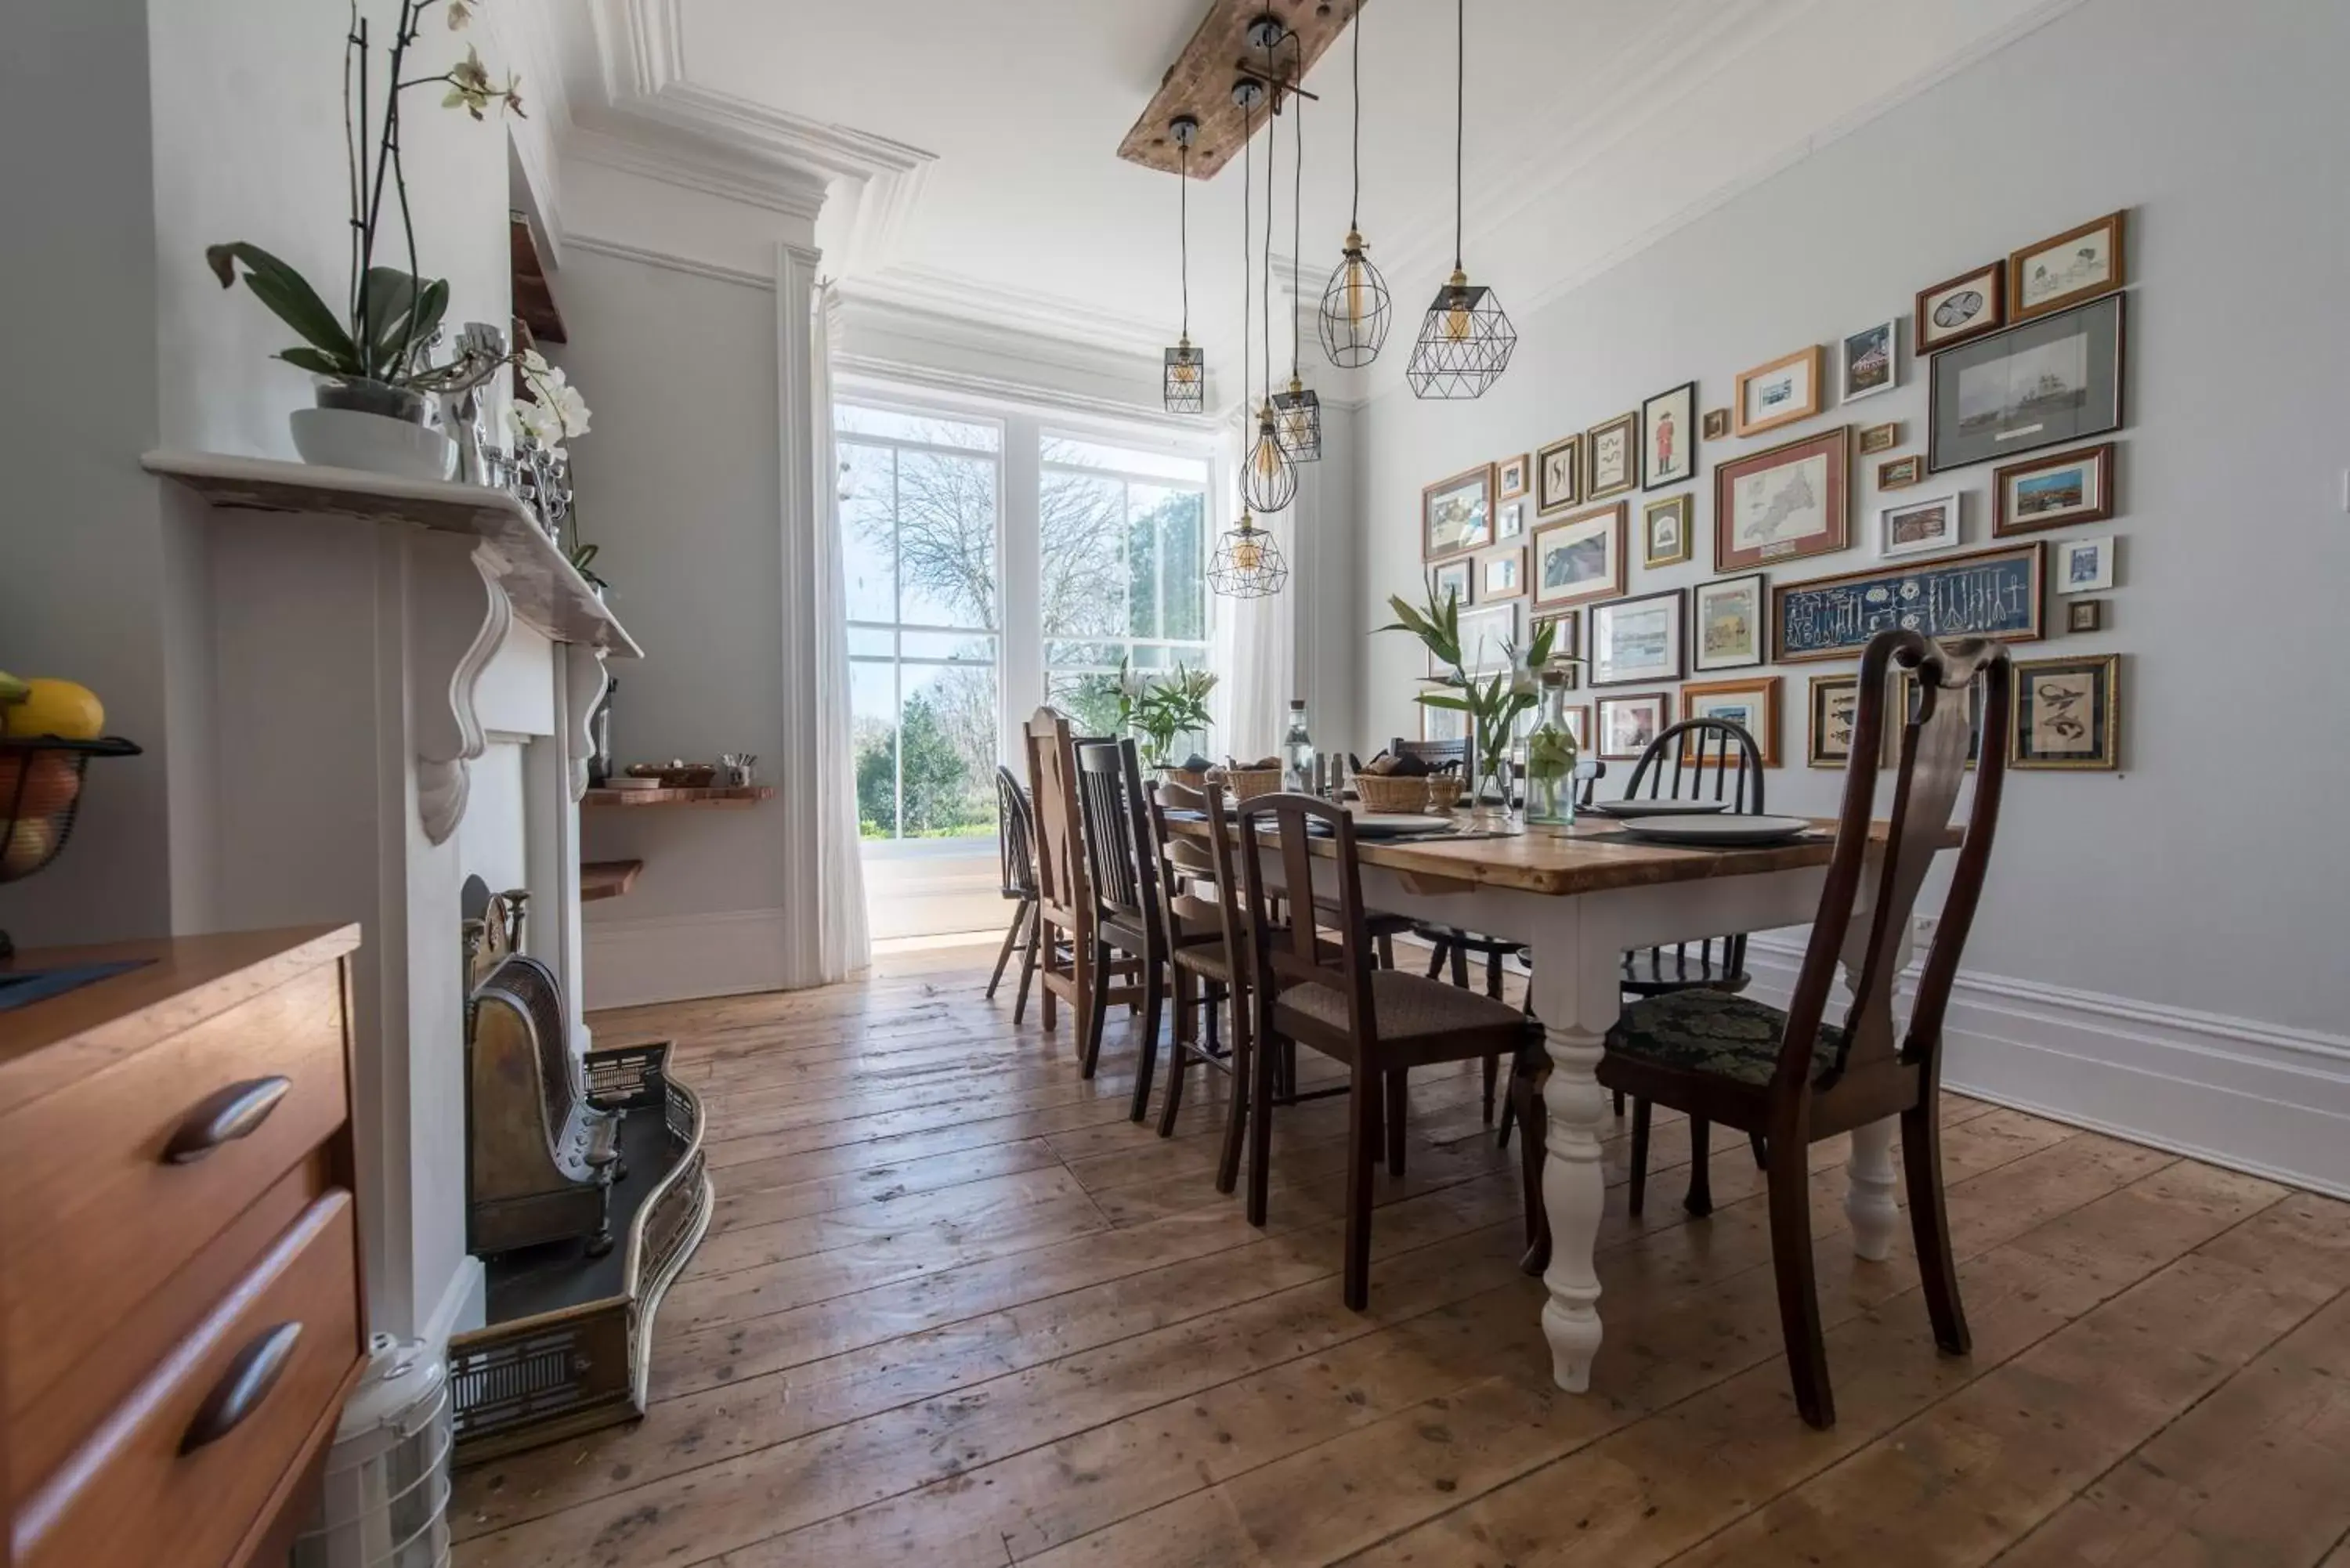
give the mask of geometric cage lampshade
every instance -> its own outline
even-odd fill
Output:
[[[1429,307],[1407,369],[1407,379],[1416,396],[1424,399],[1473,399],[1481,396],[1505,371],[1518,337],[1497,297],[1487,286],[1470,285],[1463,271],[1456,270]]]
[[[1163,402],[1169,413],[1195,414],[1205,411],[1205,376],[1204,353],[1185,336],[1176,345],[1164,350]]]
[[[1322,454],[1322,436],[1318,394],[1305,388],[1299,377],[1294,375],[1285,392],[1275,395],[1272,400],[1277,440],[1281,451],[1294,462],[1316,462]]]
[[[1238,524],[1223,535],[1211,559],[1208,574],[1211,589],[1221,597],[1247,599],[1264,597],[1280,593],[1290,575],[1284,556],[1271,533],[1258,526],[1253,514],[1244,508]]]

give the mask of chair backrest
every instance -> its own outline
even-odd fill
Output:
[[[1041,707],[1023,727],[1034,815],[1037,898],[1049,909],[1091,914],[1091,896],[1086,877],[1076,784],[1074,744],[1067,718],[1050,707]]]
[[[1728,802],[1727,810],[1741,815],[1763,815],[1763,773],[1760,751],[1749,731],[1732,721],[1694,717],[1671,725],[1656,736],[1643,751],[1626,790],[1625,799],[1713,800]]]
[[[1220,944],[1236,988],[1246,984],[1249,955],[1240,934],[1243,929],[1229,832],[1222,813],[1222,792],[1205,793],[1172,780],[1161,780],[1149,789],[1148,813],[1160,907],[1170,949],[1201,943]],[[1169,813],[1196,816],[1203,826],[1203,835],[1177,831]]]
[[[1075,743],[1079,819],[1096,909],[1101,916],[1119,919],[1155,934],[1159,929],[1159,915],[1137,744],[1131,740],[1089,739]]]
[[[1391,741],[1388,752],[1395,756],[1414,756],[1426,763],[1432,768],[1451,763],[1466,766],[1469,742],[1464,738],[1440,741],[1410,741],[1398,736]]]
[[[1253,946],[1260,1040],[1270,1038],[1273,1005],[1283,991],[1298,986],[1318,986],[1337,992],[1346,1002],[1348,1033],[1366,1049],[1376,1043],[1376,1016],[1372,1006],[1370,948],[1360,887],[1359,867],[1352,817],[1345,807],[1307,795],[1285,793],[1256,796],[1239,806],[1234,824],[1249,931]],[[1331,859],[1314,857],[1309,846],[1315,836],[1329,838],[1336,852]],[[1274,888],[1264,868],[1267,855],[1278,856],[1283,881]],[[1276,924],[1273,905],[1276,896],[1284,900],[1291,919]],[[1341,940],[1334,944],[1322,940],[1322,927],[1336,925]]]
[[[2005,645],[1973,637],[1939,644],[1910,630],[1879,632],[1863,654],[1858,702],[1834,853],[1792,1000],[1773,1090],[1798,1090],[1810,1075],[1810,1044],[1823,1018],[1856,918],[1866,920],[1835,1075],[1893,1059],[1938,1074],[1942,1023],[1950,988],[1981,893],[1999,814],[2012,697],[2011,656]],[[1980,758],[1970,807],[1936,937],[1927,955],[1905,1041],[1896,1042],[1891,1004],[1898,978],[1898,953],[1923,881],[1950,826],[1975,725],[1970,714],[1970,688],[1981,682]],[[1873,871],[1871,828],[1887,722],[1900,724],[1887,832]],[[1888,716],[1887,673],[1894,667],[1915,672],[1918,695],[1907,716]],[[1855,916],[1865,880],[1874,884],[1867,914]]]
[[[1597,782],[1606,776],[1607,769],[1605,762],[1596,757],[1585,756],[1576,763],[1574,777],[1577,781],[1576,802],[1578,808],[1586,808],[1592,805]]]
[[[995,775],[999,804],[999,840],[1002,895],[1007,898],[1034,898],[1037,889],[1033,810],[1026,788],[1008,767],[999,765]]]

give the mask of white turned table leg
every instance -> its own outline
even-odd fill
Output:
[[[1552,1071],[1544,1093],[1548,1136],[1542,1189],[1552,1237],[1551,1261],[1543,1279],[1549,1293],[1541,1318],[1557,1386],[1571,1392],[1586,1392],[1603,1333],[1596,1303],[1602,1291],[1593,1261],[1605,1199],[1600,1138],[1608,1118],[1608,1099],[1595,1077],[1607,1033],[1619,1012],[1618,953],[1599,914],[1602,898],[1549,900],[1534,944],[1534,1006],[1544,1025]]]
[[[1890,1257],[1900,1223],[1897,1180],[1891,1152],[1897,1131],[1896,1118],[1888,1118],[1855,1129],[1850,1136],[1846,1210],[1856,1256],[1867,1262],[1885,1262]],[[1855,915],[1844,954],[1844,981],[1847,1000],[1866,954],[1869,920],[1865,911]],[[1913,946],[1907,928],[1898,936],[1895,951],[1897,971],[1907,967]],[[1875,864],[1872,860],[1870,880],[1873,886]]]

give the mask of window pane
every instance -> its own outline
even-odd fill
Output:
[[[852,728],[861,835],[867,838],[896,836],[898,825],[897,787],[898,704],[896,667],[891,663],[853,660],[850,667]]]
[[[1136,476],[1189,481],[1204,485],[1208,475],[1206,462],[1199,457],[1172,452],[1117,446],[1069,436],[1046,436],[1042,442],[1041,455],[1043,462],[1106,470]]]
[[[889,623],[898,618],[894,583],[897,554],[893,524],[893,452],[888,448],[845,442],[839,444],[841,522],[844,545],[844,571],[848,619]]]
[[[910,624],[993,629],[996,613],[996,463],[991,459],[956,457],[917,451],[899,452],[897,500],[899,512],[899,619]]]
[[[1047,701],[1070,716],[1074,731],[1082,735],[1105,735],[1116,732],[1118,711],[1115,677],[1097,674],[1055,674],[1048,679]]]
[[[1051,641],[1045,644],[1045,662],[1049,668],[1094,668],[1103,670],[1114,669],[1125,653],[1125,645],[1121,642]]]
[[[983,662],[992,666],[995,659],[995,642],[992,637],[953,632],[919,631],[900,631],[899,636],[901,656],[909,659],[972,661]]]
[[[889,658],[895,654],[895,633],[888,628],[852,626],[847,628],[847,650],[851,658]]]
[[[1147,535],[1156,552],[1159,620],[1148,630],[1167,638],[1202,640],[1207,637],[1206,539],[1202,493],[1136,485],[1130,501],[1139,521],[1138,534]],[[1136,635],[1145,635],[1146,628],[1138,623]]]
[[[858,434],[994,452],[1001,449],[1001,429],[992,423],[960,421],[905,413],[895,410],[841,403],[835,407],[836,431],[844,435]]]
[[[1125,556],[1125,485],[1119,481],[1049,472],[1042,476],[1040,501],[1043,629],[1046,638],[1118,635],[1125,631],[1128,578]]]
[[[996,680],[993,667],[908,665],[901,666],[905,691],[900,731],[904,834],[908,836],[990,836],[996,830],[993,777],[997,754]]]

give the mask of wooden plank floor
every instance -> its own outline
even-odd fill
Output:
[[[1370,1313],[1347,1312],[1337,1290],[1343,1098],[1276,1113],[1270,1226],[1255,1231],[1211,1182],[1224,1085],[1197,1072],[1174,1139],[1127,1121],[1133,1043],[1116,1019],[1097,1081],[1077,1078],[1067,1017],[1054,1034],[980,997],[990,951],[951,948],[885,960],[868,981],[807,992],[683,1003],[597,1017],[598,1044],[669,1036],[710,1107],[718,1202],[712,1231],[660,1314],[651,1410],[644,1421],[466,1473],[452,1508],[463,1568],[960,1564],[1378,1564],[1384,1568],[1531,1568],[1536,1564],[2208,1564],[2350,1568],[2350,1205],[2000,1108],[1953,1099],[1945,1111],[1950,1207],[1976,1350],[1961,1360],[1935,1353],[1906,1236],[1891,1262],[1857,1263],[1845,1238],[1841,1143],[1814,1151],[1821,1291],[1841,1424],[1814,1433],[1795,1417],[1781,1357],[1761,1182],[1740,1137],[1717,1139],[1714,1214],[1691,1221],[1679,1208],[1689,1124],[1659,1113],[1646,1219],[1623,1212],[1625,1137],[1607,1145],[1611,1203],[1600,1241],[1607,1337],[1588,1397],[1555,1391],[1536,1321],[1543,1288],[1519,1273],[1516,1178],[1482,1124],[1473,1069],[1414,1077],[1408,1177],[1381,1180]]]

